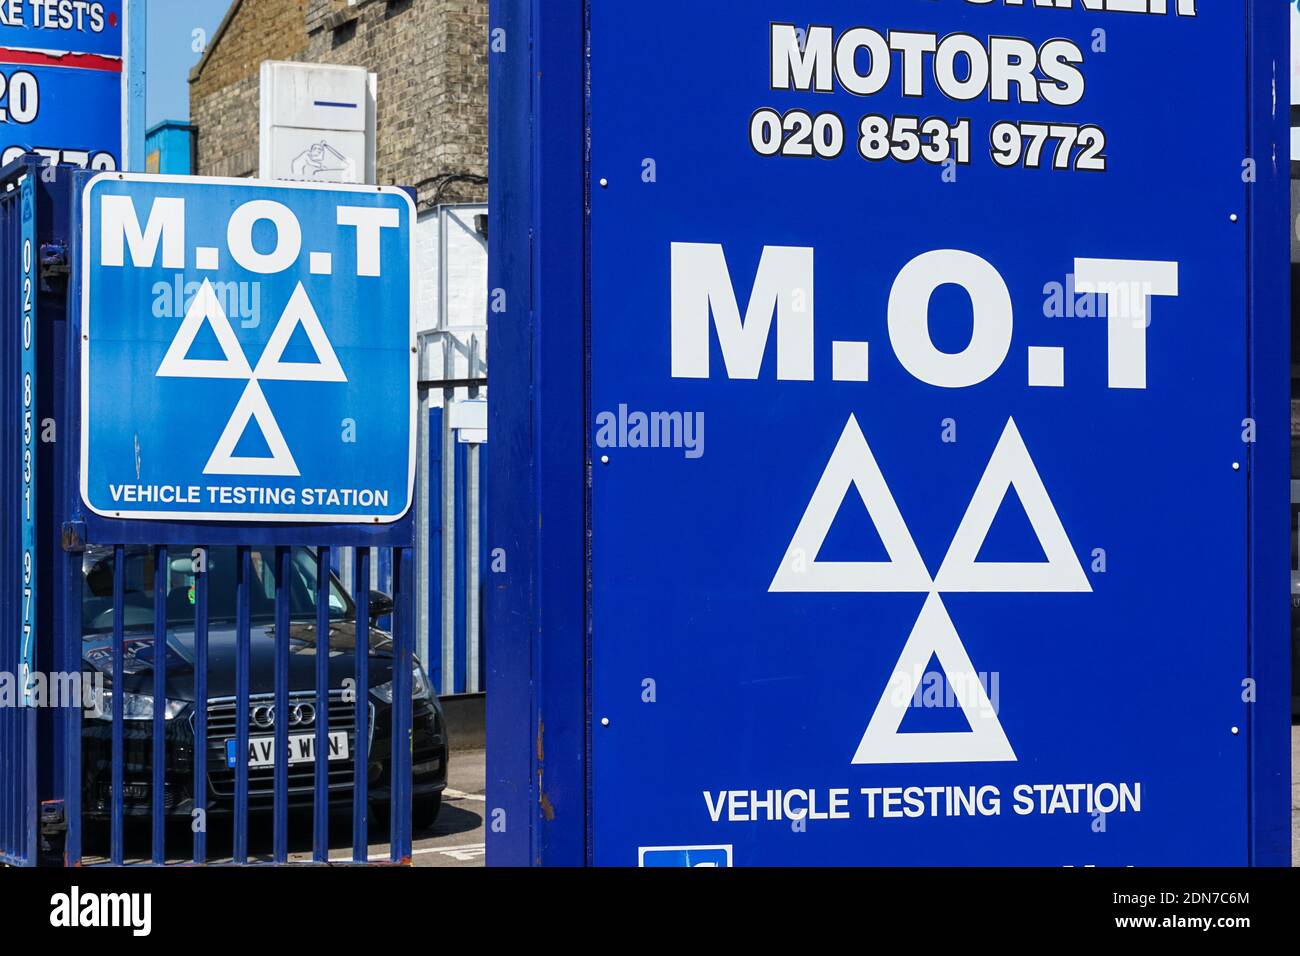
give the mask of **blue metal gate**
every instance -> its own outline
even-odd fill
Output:
[[[439,707],[414,656],[413,517],[385,526],[280,525],[275,527],[189,522],[131,522],[100,517],[84,507],[80,493],[81,311],[78,257],[66,250],[81,250],[80,196],[91,174],[62,167],[42,169],[33,157],[2,171],[0,292],[5,304],[1,357],[6,398],[0,495],[5,503],[0,671],[20,674],[32,668],[76,686],[75,699],[52,699],[48,708],[0,707],[3,767],[0,837],[5,862],[36,863],[38,831],[47,861],[65,863],[290,862],[290,809],[311,810],[310,862],[369,862],[370,820],[386,823],[390,863],[410,862],[413,757],[446,773],[446,733]],[[23,411],[21,291],[23,263],[34,263],[43,290],[32,348],[38,371]],[[352,853],[346,861],[329,854],[331,812],[350,811]],[[23,554],[23,477],[34,482],[35,549]],[[34,194],[40,241],[23,237],[23,189]],[[371,561],[381,563],[391,580],[392,597],[371,592]],[[354,549],[350,581],[342,581],[331,569],[340,548]],[[30,607],[39,641],[24,650],[24,607]],[[269,850],[260,850],[258,820],[270,817]],[[19,254],[24,243],[40,254]]]

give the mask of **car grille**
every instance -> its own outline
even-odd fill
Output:
[[[213,795],[232,799],[235,792],[235,768],[227,766],[226,741],[236,736],[237,707],[235,698],[209,699],[207,721],[208,747],[208,779]],[[348,735],[349,758],[329,763],[328,783],[331,790],[351,789],[354,781],[354,758],[356,751],[355,701],[344,701],[342,689],[329,692],[329,711],[328,728],[329,732],[346,731]],[[314,792],[315,763],[290,764],[288,768],[288,788],[290,796]],[[271,797],[274,791],[274,767],[248,767],[248,793],[250,798]],[[253,725],[252,715],[257,709],[274,703],[274,693],[249,696],[249,737],[269,736],[275,732],[274,726],[265,728]],[[315,703],[314,691],[290,693],[289,702]],[[367,744],[373,744],[374,704],[368,703]],[[315,721],[308,725],[289,727],[290,735],[315,732]]]

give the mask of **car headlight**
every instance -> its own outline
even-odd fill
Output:
[[[154,715],[154,698],[150,695],[127,693],[123,693],[122,702],[124,721],[139,721],[152,720]],[[95,702],[86,714],[89,719],[111,721],[113,708],[113,691],[105,690],[95,696]],[[175,719],[184,709],[188,702],[168,699],[165,705],[164,720]]]
[[[430,688],[427,680],[418,662],[413,668],[412,681],[412,698],[416,699],[429,696]],[[391,704],[393,700],[393,683],[390,681],[371,689],[371,693],[384,703]]]

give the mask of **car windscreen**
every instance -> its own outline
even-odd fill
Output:
[[[88,548],[83,561],[83,633],[112,631],[113,625],[113,548]],[[125,549],[123,617],[125,628],[153,627],[156,560],[154,548],[131,548]],[[169,548],[167,576],[166,610],[168,627],[193,627],[195,619],[195,579],[193,547]],[[211,547],[206,553],[210,623],[233,623],[236,618],[236,549],[232,547]],[[315,621],[317,585],[316,556],[309,548],[292,548],[288,589],[291,620]],[[262,623],[273,621],[275,608],[274,549],[250,550],[250,621]],[[348,619],[353,613],[353,602],[333,578],[329,583],[329,610],[331,619]]]

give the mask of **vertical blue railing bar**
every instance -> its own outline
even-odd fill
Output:
[[[125,691],[124,656],[124,580],[125,548],[117,544],[114,548],[113,577],[113,630],[111,656],[112,679],[111,780],[111,832],[110,858],[113,865],[122,865],[124,858],[123,833],[124,788],[124,697]]]
[[[291,551],[287,546],[275,547],[274,691],[275,695],[273,787],[273,858],[276,863],[287,862],[289,744],[288,740],[289,708],[290,593]]]
[[[354,796],[353,801],[353,862],[366,862],[368,856],[367,831],[368,793],[369,695],[369,604],[370,548],[356,548],[354,568],[354,594],[356,603],[355,704]]]
[[[236,550],[236,670],[235,678],[236,696],[235,706],[236,722],[235,770],[234,845],[233,862],[237,864],[247,863],[248,854],[248,829],[249,675],[251,598],[251,554],[248,546],[238,546]]]
[[[65,864],[71,867],[81,864],[83,789],[81,783],[83,778],[82,761],[82,736],[86,695],[84,690],[80,706],[71,707],[67,713],[65,778],[69,781],[66,794],[67,812],[67,829],[65,837]],[[64,622],[68,633],[64,644],[67,661],[80,661],[82,656],[83,554],[71,552],[68,556],[62,599],[64,603]]]
[[[316,706],[313,822],[313,861],[320,863],[328,862],[329,788],[329,672],[331,561],[330,549],[322,546],[317,553],[317,586],[315,672]]]
[[[161,546],[154,549],[154,621],[152,754],[151,764],[152,774],[152,862],[157,866],[165,863],[165,830],[166,696],[167,620],[168,591],[170,579],[167,547]]]
[[[443,495],[442,454],[442,431],[443,409],[434,406],[429,412],[428,470],[429,501],[427,518],[429,530],[426,560],[428,567],[428,624],[426,669],[437,693],[443,694],[449,691],[444,678],[443,655],[443,603],[442,599],[443,557],[442,503]]]
[[[467,689],[467,580],[468,502],[467,459],[468,446],[457,441],[455,448],[454,460],[455,506],[455,549],[454,616],[455,624],[454,645],[455,672],[449,683],[453,693],[464,693]]]
[[[193,790],[194,808],[199,817],[192,821],[194,832],[193,861],[198,864],[205,863],[207,854],[206,836],[207,830],[207,770],[208,748],[207,720],[208,678],[208,618],[209,592],[206,565],[209,552],[206,547],[199,550],[203,558],[203,571],[194,574],[195,594],[195,693],[194,786]]]
[[[393,575],[394,603],[393,626],[393,689],[391,757],[390,860],[396,863],[408,863],[411,857],[411,760],[412,680],[413,664],[412,653],[414,621],[413,601],[407,599],[413,592],[414,555],[409,549],[395,549]]]

